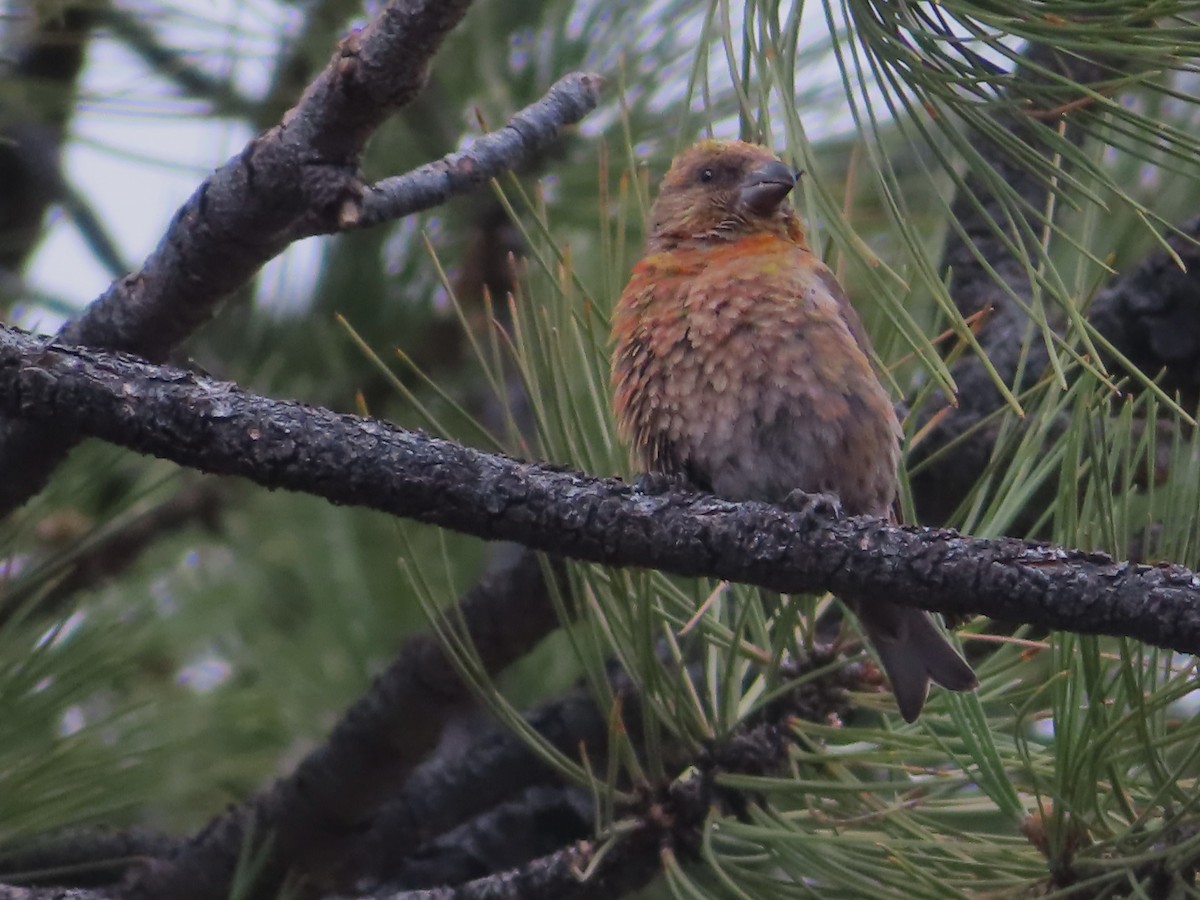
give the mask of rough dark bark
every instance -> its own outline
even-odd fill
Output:
[[[286,877],[298,883],[322,882],[361,828],[364,818],[399,786],[435,746],[448,719],[471,695],[433,635],[422,635],[408,640],[395,661],[337,724],[326,743],[308,756],[293,773],[250,800],[223,813],[167,859],[157,860],[132,873],[121,893],[124,899],[170,897],[174,900],[218,900],[227,896],[233,872],[248,842],[265,848],[262,866],[249,897],[273,897]],[[512,567],[483,580],[460,600],[459,610],[486,671],[497,672],[525,653],[558,624],[539,559],[525,554]]]
[[[336,233],[362,223],[368,187],[359,178],[358,164],[368,138],[395,109],[411,101],[423,86],[431,60],[446,35],[464,16],[471,0],[392,0],[369,24],[345,38],[334,57],[279,124],[258,137],[207,179],[178,211],[161,242],[139,271],[117,281],[59,334],[63,342],[130,351],[160,361],[214,314],[220,302],[290,243],[305,235]],[[10,475],[0,483],[0,516],[38,492],[75,442],[68,429],[11,420],[0,424],[0,468]],[[504,159],[520,158],[528,147],[568,122],[550,117],[569,113],[581,116],[595,105],[600,80],[582,76],[572,83],[560,82],[550,104],[526,110],[520,124],[483,144],[486,155],[480,169],[496,175]],[[432,195],[443,197],[479,184],[471,169],[475,158],[469,150],[415,181],[419,184],[437,182]],[[383,211],[396,216],[408,214],[394,191],[384,191],[374,208],[372,222],[383,221]]]
[[[413,881],[416,871],[428,873],[435,871],[431,852],[423,849],[436,838],[532,788],[554,785],[557,792],[558,775],[531,751],[525,740],[506,730],[494,729],[460,754],[435,757],[416,771],[400,792],[382,806],[340,861],[343,872],[334,882],[349,883],[345,875],[416,887],[443,881]],[[589,694],[576,690],[527,716],[530,726],[563,753],[576,758],[581,744],[587,746],[590,759],[601,760],[606,752],[608,721]],[[565,834],[551,846],[506,863],[504,868],[562,845],[565,840],[583,837],[585,833]],[[471,845],[476,848],[495,831],[494,823],[481,829],[482,838]],[[479,872],[458,870],[461,881],[496,869]],[[450,842],[466,852],[471,850],[461,836]],[[435,869],[443,874],[453,870],[441,859]],[[545,805],[540,795],[532,805]]]
[[[1149,255],[1135,268],[1099,292],[1090,310],[1090,319],[1100,332],[1125,356],[1143,371],[1152,375],[1165,372],[1165,388],[1181,391],[1193,405],[1200,390],[1200,245],[1200,216],[1182,225],[1182,235],[1172,235],[1167,241],[1183,263],[1184,268],[1164,249]]]
[[[71,828],[6,850],[0,857],[0,881],[27,886],[45,883],[60,884],[69,881],[72,887],[97,887],[111,884],[118,880],[123,872],[140,859],[167,856],[178,843],[167,836],[141,829]],[[69,869],[69,879],[63,875]],[[4,896],[1,886],[0,897]]]
[[[410,891],[466,882],[522,866],[539,857],[555,852],[571,842],[585,839],[591,834],[595,817],[591,794],[583,788],[546,784],[516,791],[470,820],[413,851],[402,845],[390,845],[380,851],[382,859],[392,863],[380,884],[395,890]]]
[[[55,422],[128,448],[209,472],[250,478],[263,486],[307,492],[340,504],[359,505],[492,540],[506,540],[576,559],[738,581],[784,592],[833,591],[840,595],[875,596],[952,615],[979,614],[1079,633],[1121,635],[1182,652],[1200,652],[1200,576],[1178,565],[1142,566],[1113,561],[1105,555],[1010,539],[978,539],[947,530],[895,527],[869,517],[829,521],[759,503],[735,504],[696,494],[645,495],[619,480],[595,478],[547,464],[523,462],[478,451],[381,422],[256,396],[229,384],[117,354],[59,346],[13,329],[0,329],[0,411],[39,422]]]
[[[661,871],[663,856],[668,853],[685,862],[695,859],[708,815],[715,808],[734,813],[745,810],[749,799],[740,792],[719,789],[715,777],[723,773],[770,775],[785,769],[792,741],[787,721],[798,718],[819,723],[846,712],[844,684],[858,682],[860,675],[852,665],[786,693],[732,733],[714,741],[691,760],[683,762],[677,770],[688,774],[667,784],[641,786],[636,804],[624,814],[633,827],[617,838],[614,845],[598,856],[598,840],[583,841],[505,872],[488,875],[457,886],[398,892],[374,892],[360,900],[533,900],[538,898],[576,900],[608,900],[626,895],[650,883]],[[796,674],[829,663],[825,652],[797,664]]]

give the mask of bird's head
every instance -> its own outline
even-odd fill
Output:
[[[651,244],[664,247],[695,240],[730,240],[753,234],[776,233],[799,243],[803,243],[803,231],[797,216],[786,198],[795,186],[800,175],[764,147],[740,141],[705,140],[691,146],[676,157],[664,178],[651,212]]]

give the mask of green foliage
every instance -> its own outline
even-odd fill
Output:
[[[512,299],[458,296],[464,245],[485,201],[475,197],[380,233],[330,241],[309,311],[276,313],[247,302],[208,334],[202,353],[254,385],[350,408],[363,385],[370,410],[479,445],[604,473],[632,474],[608,409],[608,314],[639,251],[650,192],[673,152],[704,132],[768,139],[806,170],[801,209],[864,314],[898,397],[910,400],[910,443],[939,386],[953,389],[949,362],[978,343],[950,298],[940,256],[954,200],[975,183],[999,196],[988,217],[1032,279],[1027,347],[1046,345],[1053,367],[1036,385],[1007,395],[983,425],[998,433],[990,464],[947,523],[978,535],[1031,534],[1072,546],[1200,566],[1200,436],[1148,372],[1126,377],[1102,369],[1085,312],[1098,286],[1157,245],[1164,230],[1197,208],[1195,60],[1200,54],[1196,4],[1178,2],[844,3],[479,3],[436,65],[431,97],[381,134],[368,170],[383,175],[451,150],[472,103],[493,128],[571,67],[598,66],[609,81],[607,104],[540,171],[496,185],[496,202],[512,213],[526,248]],[[91,820],[189,827],[296,760],[386,660],[424,609],[485,704],[565,776],[594,790],[603,837],[619,841],[633,782],[687,779],[702,746],[739,731],[791,682],[781,656],[816,642],[810,624],[832,597],[790,598],[774,607],[747,588],[576,564],[559,608],[566,627],[499,685],[483,673],[454,618],[438,614],[472,581],[484,554],[468,541],[299,498],[239,491],[219,536],[187,531],[166,541],[114,584],[89,592],[51,621],[36,615],[37,583],[27,617],[0,627],[0,839]],[[713,810],[697,861],[667,858],[663,882],[647,893],[689,897],[892,897],[1051,893],[1047,873],[1071,868],[1092,895],[1131,893],[1154,864],[1169,872],[1196,857],[1198,738],[1192,661],[1128,641],[1045,634],[977,619],[959,633],[978,661],[981,689],[968,697],[936,692],[918,724],[901,725],[885,693],[859,693],[848,721],[792,722],[788,771],[771,775],[722,774],[720,785],[750,798],[744,817]],[[74,504],[102,521],[170,489],[161,472],[90,447],[8,538],[14,560],[36,545],[32,526],[47,510]],[[518,710],[581,679],[613,720],[606,761],[565,756],[528,731]],[[1099,91],[1021,62],[1026,39],[1118,60]],[[980,152],[980,132],[1052,189],[1049,203],[1031,210]],[[464,362],[442,368],[414,359],[437,326],[449,322],[465,344]],[[1036,112],[1067,105],[1087,139],[1073,145]],[[181,674],[207,659],[227,674],[206,690],[181,683]],[[1040,154],[995,122],[999,112],[1027,123]],[[614,688],[613,660],[636,691],[636,703]]]
[[[76,605],[48,624],[31,596],[26,616],[0,627],[5,666],[0,676],[0,833],[10,839],[69,823],[148,824],[173,830],[192,827],[259,786],[263,778],[293,765],[395,653],[402,633],[421,624],[419,611],[396,585],[396,546],[385,516],[334,509],[310,497],[259,494],[224,512],[219,535],[189,529],[156,544],[134,571],[113,584],[82,593]],[[460,543],[457,557],[467,566],[478,554],[477,547]],[[445,544],[428,533],[420,552]],[[147,502],[178,486],[168,481]],[[438,579],[437,590],[446,595],[451,588]]]
[[[791,17],[777,25],[774,10],[750,3],[740,34],[715,3],[704,23],[729,66],[717,75],[699,53],[688,92],[725,77],[739,103],[743,133],[784,136],[787,147],[811,174],[805,183],[809,216],[848,271],[854,297],[864,297],[881,353],[903,391],[949,379],[945,360],[973,338],[949,300],[927,223],[947,216],[953,191],[966,189],[962,170],[1000,194],[1007,224],[997,225],[1035,280],[1028,341],[1048,341],[1055,369],[985,423],[999,432],[992,463],[951,520],[975,535],[1002,535],[1020,529],[1068,545],[1195,563],[1200,486],[1186,413],[1151,385],[1151,373],[1120,381],[1097,367],[1090,328],[1081,314],[1115,258],[1130,262],[1156,239],[1144,226],[1157,220],[1142,185],[1149,146],[1167,166],[1153,173],[1196,202],[1197,174],[1168,164],[1190,140],[1172,130],[1197,115],[1192,105],[1157,103],[1177,77],[1176,41],[1200,36],[1181,29],[1135,42],[1143,76],[1114,86],[1175,123],[1161,130],[1153,117],[1059,79],[1046,96],[1089,97],[1088,138],[1078,150],[1043,129],[1051,154],[1031,168],[1053,190],[1046,210],[1027,210],[966,139],[999,104],[996,90],[1019,96],[1026,83],[1010,74],[959,92],[943,78],[950,63],[890,59],[896,83],[855,74],[873,87],[850,103],[891,103],[861,119],[857,183],[838,184],[848,143],[809,139],[783,73],[801,52]],[[666,887],[676,896],[931,896],[1049,891],[1048,871],[1070,869],[1088,891],[1122,891],[1157,864],[1169,871],[1195,852],[1190,827],[1197,813],[1190,786],[1197,775],[1191,661],[1129,641],[999,631],[982,619],[962,629],[967,646],[984,648],[977,695],[936,693],[919,724],[898,725],[885,698],[857,697],[864,710],[850,722],[795,722],[791,771],[783,776],[724,775],[718,782],[757,798],[745,819],[715,814],[706,830],[700,865],[668,865]],[[687,778],[676,760],[742,728],[780,687],[779,654],[813,639],[805,625],[742,588],[576,565],[571,592],[582,613],[568,643],[602,704],[621,710],[604,665],[615,657],[640,698],[636,713],[611,739],[624,773],[571,770],[603,798],[628,780]],[[601,213],[591,231],[578,234],[580,209],[527,200],[522,225],[531,247],[508,333],[493,333],[480,357],[496,384],[513,367],[530,395],[535,443],[510,446],[596,472],[627,471],[607,407],[605,315],[624,281],[647,202],[640,150],[656,141],[626,121],[621,145],[596,148]],[[1078,17],[1062,25],[1087,49],[1108,51],[1141,33]],[[842,72],[851,53],[897,54],[861,23],[877,7],[859,3],[849,10],[857,29],[841,36]],[[989,53],[1033,32],[999,27],[995,16],[977,42]],[[989,123],[986,131],[1027,164],[1030,151]],[[968,48],[952,66],[993,74]],[[936,14],[973,22],[966,6],[943,4]],[[1115,130],[1128,126],[1135,137],[1102,153]],[[959,343],[933,345],[928,336],[949,326]],[[891,250],[886,267],[869,248],[874,242]],[[505,189],[518,213],[523,198],[514,183]],[[945,107],[932,117],[912,97]],[[1026,213],[1042,223],[1021,238]],[[793,600],[810,612],[829,599]],[[605,821],[619,834],[619,804]],[[664,160],[648,156],[656,178]],[[715,111],[709,127],[726,128]]]

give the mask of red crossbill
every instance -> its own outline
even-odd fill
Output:
[[[619,429],[648,471],[678,477],[727,499],[795,503],[792,492],[835,494],[846,514],[891,517],[896,494],[901,430],[891,401],[872,366],[870,340],[835,276],[808,248],[802,226],[787,199],[797,180],[794,172],[765,148],[746,143],[708,140],[690,147],[674,160],[652,208],[647,254],[636,266],[614,312],[613,389]],[[881,599],[844,598],[859,618],[889,679],[901,714],[910,722],[921,712],[931,680],[951,690],[966,691],[978,685],[974,673],[924,612]]]

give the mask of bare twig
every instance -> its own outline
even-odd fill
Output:
[[[593,109],[598,99],[601,80],[597,75],[574,73],[559,80],[543,98],[516,114],[504,128],[480,137],[465,151],[449,155],[406,174],[382,180],[367,190],[357,222],[346,222],[355,227],[365,227],[392,220],[445,203],[450,197],[466,192],[537,155],[557,139],[564,123],[577,121]]]
[[[380,422],[256,396],[227,383],[101,351],[57,346],[14,329],[0,329],[0,410],[39,421],[59,421],[85,434],[206,471],[247,477],[265,486],[313,493],[337,503],[360,505],[490,539],[502,539],[565,556],[614,565],[649,567],[688,576],[706,575],[787,592],[833,591],[841,595],[874,596],[954,615],[978,614],[1082,633],[1120,635],[1188,653],[1200,651],[1200,575],[1177,565],[1143,566],[1114,562],[1107,556],[1017,540],[969,538],[949,530],[892,527],[882,520],[859,518],[830,521],[758,503],[737,504],[695,494],[645,495],[619,480],[593,478],[552,466],[487,454]]]

